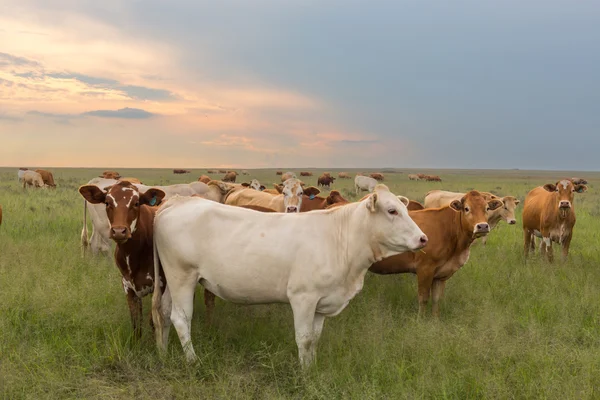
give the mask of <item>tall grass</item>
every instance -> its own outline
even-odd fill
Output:
[[[5,213],[0,233],[0,393],[5,399],[82,398],[123,399],[223,398],[358,399],[401,398],[504,399],[509,398],[600,399],[600,256],[598,248],[600,202],[593,184],[600,174],[580,174],[591,180],[589,192],[576,196],[577,223],[568,261],[549,265],[535,256],[524,263],[519,211],[517,226],[500,225],[491,235],[486,246],[474,245],[469,262],[448,282],[440,321],[417,317],[416,279],[413,275],[379,276],[368,274],[363,290],[337,318],[327,319],[319,345],[317,363],[306,375],[299,372],[291,311],[286,305],[240,306],[218,300],[212,327],[205,324],[201,289],[197,293],[192,333],[200,362],[187,366],[177,337],[172,333],[168,356],[158,357],[146,317],[143,341],[132,344],[130,321],[119,273],[110,257],[81,257],[79,238],[82,225],[82,200],[76,188],[98,174],[99,170],[54,169],[58,189],[23,191],[16,181],[16,169],[0,169],[0,202]],[[513,195],[523,199],[529,189],[574,173],[517,171],[438,171],[444,183],[409,182],[405,174],[386,174],[386,182],[394,192],[421,201],[427,191],[436,188],[464,191],[471,188]],[[205,170],[196,170],[190,175],[173,175],[169,170],[121,170],[122,175],[137,176],[148,185],[184,182],[197,178]],[[268,186],[279,179],[271,169],[250,172]],[[336,180],[334,187],[354,201],[352,180]],[[316,184],[316,175],[301,178],[309,184]],[[149,313],[150,297],[144,300],[144,314]]]

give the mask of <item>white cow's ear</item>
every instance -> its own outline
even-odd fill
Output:
[[[404,196],[399,195],[397,196],[400,201],[406,206],[408,206],[410,200]]]
[[[375,212],[376,211],[377,195],[378,194],[374,193],[367,198],[366,205],[367,209],[371,212]]]

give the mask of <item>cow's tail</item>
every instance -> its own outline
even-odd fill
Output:
[[[160,283],[161,281],[160,273],[161,269],[160,261],[156,245],[156,237],[154,234],[153,243],[153,252],[154,274],[154,287],[152,299],[152,317],[155,330],[155,335],[158,351],[167,350],[163,348],[163,332],[164,322],[162,308],[162,292]],[[167,283],[165,280],[165,288]]]
[[[85,254],[86,249],[89,245],[87,226],[87,202],[84,198],[83,203],[84,210],[83,215],[83,226],[81,234],[81,242],[84,256]]]

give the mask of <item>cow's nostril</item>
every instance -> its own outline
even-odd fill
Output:
[[[426,235],[422,235],[420,238],[420,243],[422,244],[426,244],[428,241],[428,237]]]

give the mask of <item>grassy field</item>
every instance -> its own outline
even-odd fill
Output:
[[[600,399],[600,257],[598,243],[600,228],[600,196],[595,187],[600,173],[453,170],[421,171],[441,175],[443,183],[411,182],[406,176],[411,170],[386,174],[386,182],[392,191],[422,202],[426,191],[436,188],[463,191],[473,188],[524,198],[530,188],[571,176],[584,176],[590,181],[588,193],[576,196],[577,223],[568,262],[542,263],[537,256],[525,264],[522,255],[521,204],[518,209],[517,226],[500,225],[490,236],[486,247],[474,245],[469,262],[448,282],[440,321],[417,317],[416,278],[412,275],[383,276],[367,275],[364,289],[338,317],[327,319],[318,349],[318,363],[305,375],[299,372],[291,309],[288,305],[240,306],[217,300],[213,327],[205,326],[201,287],[197,293],[192,335],[201,362],[186,366],[179,342],[172,329],[169,355],[160,360],[147,321],[142,342],[134,345],[130,341],[131,325],[119,273],[110,257],[82,258],[79,244],[83,204],[76,189],[100,172],[92,169],[53,169],[58,189],[23,191],[16,181],[16,168],[0,168],[0,202],[5,214],[0,234],[0,392],[3,399],[142,399],[217,398],[364,399],[397,398],[506,399],[511,398]],[[188,175],[173,175],[170,170],[120,170],[122,175],[139,177],[145,184],[168,184],[193,181],[206,170],[194,170]],[[273,170],[249,171],[268,186],[278,180]],[[353,200],[353,180],[336,180],[334,187]],[[319,169],[312,178],[303,178],[308,184],[315,184]],[[144,300],[145,313],[149,312],[150,296]]]

